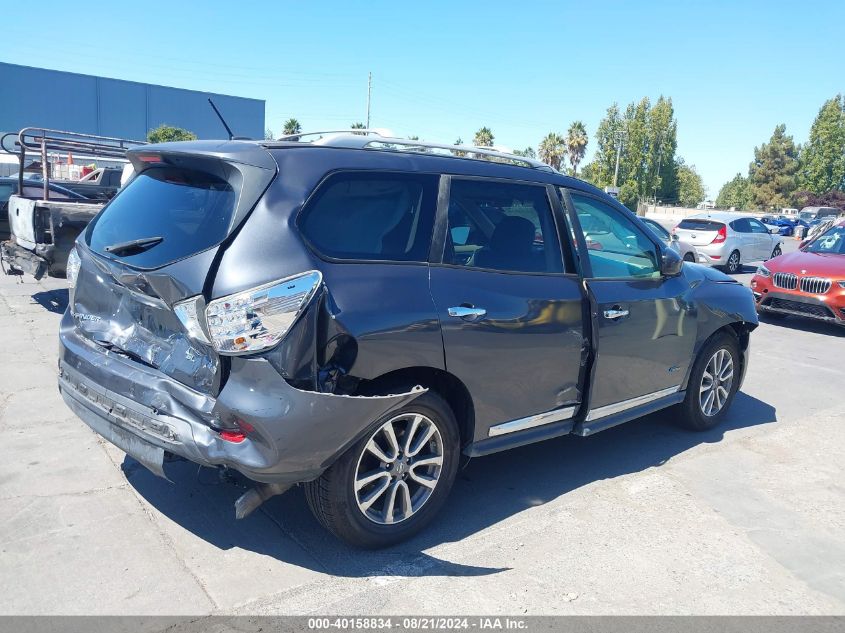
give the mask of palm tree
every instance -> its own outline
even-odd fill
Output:
[[[274,135],[271,129],[266,127],[264,135],[264,140],[274,140]]]
[[[463,157],[466,156],[466,152],[465,152],[458,150],[454,150],[453,152],[455,156]],[[458,137],[454,143],[454,145],[459,146],[463,145],[462,137]]]
[[[301,133],[301,126],[298,120],[294,118],[289,118],[283,125],[283,136],[290,136],[295,135]]]
[[[362,129],[366,129],[366,127],[364,123],[360,122],[356,122],[351,125],[351,129],[355,130]],[[364,134],[360,132],[356,134]]]
[[[583,159],[585,155],[588,142],[588,136],[583,122],[579,121],[574,121],[569,127],[565,141],[567,151],[572,169],[572,176],[577,175],[577,170],[578,166]]]
[[[494,136],[490,128],[484,126],[477,131],[474,137],[473,145],[477,147],[492,147],[494,142]]]
[[[560,170],[561,164],[566,153],[566,147],[564,137],[551,131],[541,142],[538,149],[538,155],[541,160],[556,170]]]
[[[536,154],[533,148],[529,146],[522,150],[517,149],[513,151],[514,155],[533,159],[536,158]]]

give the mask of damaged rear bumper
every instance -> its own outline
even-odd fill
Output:
[[[163,462],[167,452],[206,466],[227,466],[258,482],[280,484],[307,481],[318,477],[336,458],[365,433],[372,423],[387,413],[406,404],[425,391],[420,388],[398,395],[370,397],[346,396],[299,390],[289,385],[264,358],[233,357],[226,384],[216,398],[196,391],[156,370],[100,347],[78,334],[72,318],[66,312],[60,328],[59,389],[67,405],[96,432],[138,460],[156,474],[164,477]],[[221,438],[219,429],[246,429],[246,439],[236,443]]]

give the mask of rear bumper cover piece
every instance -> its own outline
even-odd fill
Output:
[[[44,276],[49,268],[49,264],[46,258],[24,248],[13,241],[11,240],[0,243],[0,257],[9,268],[19,270],[34,276],[38,280]]]
[[[199,393],[152,368],[100,347],[77,333],[72,317],[66,312],[60,329],[59,388],[66,403],[88,426],[162,477],[166,452],[205,466],[224,466],[235,469],[251,479],[266,483],[291,483],[311,480],[319,476],[338,456],[365,433],[375,421],[425,392],[421,387],[403,394],[371,397],[347,396],[305,391],[290,386],[264,358],[232,357],[228,380],[217,398]],[[246,439],[237,443],[223,440],[217,431],[222,428],[246,430]]]

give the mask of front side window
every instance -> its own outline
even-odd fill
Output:
[[[658,252],[654,244],[633,221],[621,212],[594,198],[572,192],[571,196],[584,237],[594,278],[655,278],[660,276]]]
[[[316,250],[330,258],[356,260],[418,262],[427,261],[434,218],[438,180],[436,176],[380,173],[340,173],[329,178],[321,187],[299,218],[299,226],[305,237]]]
[[[444,263],[469,267],[514,272],[537,273],[559,273],[563,271],[561,252],[546,188],[542,186],[474,180],[453,179],[451,186],[448,219],[448,230],[444,252]]]
[[[750,229],[752,233],[763,233],[768,234],[769,232],[767,228],[762,223],[755,219],[750,219],[746,221],[748,221]]]

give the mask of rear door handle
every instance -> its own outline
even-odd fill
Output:
[[[483,318],[487,313],[486,309],[462,305],[448,308],[448,316],[453,317],[460,318],[466,321],[474,321]]]
[[[629,310],[615,306],[612,309],[604,310],[603,314],[606,319],[615,320],[629,315]]]

